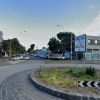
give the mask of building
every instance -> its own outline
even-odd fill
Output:
[[[98,36],[92,36],[86,35],[86,54],[85,52],[86,57],[84,57],[88,60],[100,60],[100,37]]]
[[[2,56],[2,41],[3,35],[2,31],[0,31],[0,59]]]
[[[82,59],[84,54],[85,54],[85,60],[100,60],[100,37],[98,36],[91,36],[84,34],[83,35],[77,36],[75,39],[75,50],[77,53],[77,59]]]

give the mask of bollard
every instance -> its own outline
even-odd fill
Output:
[[[40,76],[42,76],[42,70],[40,65],[40,74],[39,72]]]

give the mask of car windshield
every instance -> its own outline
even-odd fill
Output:
[[[27,55],[25,55],[25,57],[30,57]]]
[[[15,57],[22,57],[19,55],[17,56]]]

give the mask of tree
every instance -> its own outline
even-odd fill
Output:
[[[61,40],[61,41],[63,45],[64,50],[71,51],[71,34],[72,36],[72,49],[74,52],[75,45],[75,40],[74,42],[75,38],[75,37],[74,33],[70,32],[61,32],[57,34],[58,39]]]
[[[46,49],[46,47],[42,47],[42,49]]]
[[[17,38],[12,38],[14,39],[9,39],[2,43],[3,44],[2,47],[7,53],[8,54],[9,54],[9,50],[11,50],[11,54],[18,54],[26,52],[25,47],[20,44]]]
[[[34,50],[35,44],[31,44],[30,49],[30,51]]]
[[[60,40],[58,40],[54,37],[52,37],[49,41],[48,43],[49,47],[49,49],[53,52],[58,52],[59,49],[60,51],[62,44],[58,41]]]
[[[30,53],[34,50],[35,44],[31,44],[29,49],[26,51]]]

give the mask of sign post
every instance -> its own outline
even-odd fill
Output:
[[[75,51],[78,52],[83,52],[83,56],[84,64],[84,74],[85,72],[85,57],[86,45],[86,34],[81,34],[83,35],[76,36],[75,39]],[[77,57],[77,52],[76,55]],[[76,59],[76,61],[77,61],[77,60]]]
[[[85,72],[85,52],[83,53],[84,61],[84,74]]]
[[[76,53],[76,69],[77,67],[77,51]]]

